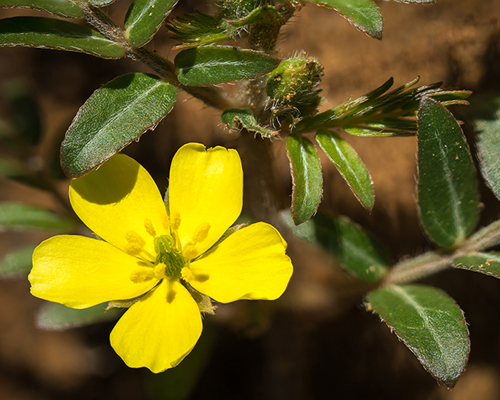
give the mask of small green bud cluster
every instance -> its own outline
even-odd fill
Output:
[[[284,61],[274,70],[268,76],[266,87],[266,91],[272,103],[270,108],[272,118],[287,117],[291,117],[291,127],[299,122],[303,117],[315,114],[321,101],[319,94],[321,90],[317,88],[323,75],[323,66],[313,58],[299,57],[295,57]]]

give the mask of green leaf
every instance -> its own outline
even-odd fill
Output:
[[[79,18],[83,17],[83,10],[70,0],[0,0],[0,8],[29,8],[47,12],[66,18]]]
[[[453,266],[457,268],[482,273],[488,275],[493,276],[500,279],[500,252],[477,252],[455,258],[453,262]]]
[[[293,219],[297,225],[307,221],[316,212],[321,200],[323,188],[323,180],[320,159],[312,142],[306,137],[299,135],[289,135],[286,140],[286,145],[287,155],[290,165],[293,186],[291,210]]]
[[[464,370],[469,356],[470,346],[468,331],[463,313],[454,300],[441,290],[432,287],[420,285],[406,285],[402,286],[391,286],[380,288],[367,294],[367,309],[379,315],[382,320],[415,355],[427,371],[449,387],[453,387]]]
[[[356,152],[347,142],[334,132],[323,129],[319,129],[316,135],[316,140],[328,157],[336,167],[362,205],[369,210],[373,209],[375,198],[371,177],[365,165]]]
[[[42,229],[50,229],[66,231],[71,230],[74,226],[73,221],[42,208],[24,204],[16,203],[0,203],[0,231],[11,230]]]
[[[115,0],[87,0],[90,5],[97,7],[103,7],[111,4],[114,3]]]
[[[230,39],[227,29],[221,25],[219,19],[207,14],[197,11],[196,13],[183,15],[174,20],[167,22],[166,26],[172,33],[172,38],[179,41],[183,44],[174,47],[174,49],[179,49],[192,47],[225,41]]]
[[[171,110],[176,100],[177,93],[174,87],[154,75],[139,73],[133,73],[116,78],[101,88],[95,91],[80,109],[68,130],[61,147],[61,162],[64,172],[71,177],[78,177],[87,173],[121,150],[134,140],[139,139],[142,134],[149,129],[153,129]]]
[[[389,263],[387,252],[374,237],[360,226],[344,216],[332,217],[319,213],[308,221],[298,226],[295,225],[289,212],[285,212],[281,214],[286,224],[298,238],[321,247],[333,256],[351,275],[368,282],[375,282],[379,280],[386,274]]]
[[[216,46],[210,46],[208,47],[193,48],[182,51],[176,56],[174,61],[177,69],[178,79],[183,85],[194,86],[208,85],[253,78],[266,73],[274,69],[280,61],[265,54],[250,50],[245,50],[232,47]]]
[[[422,225],[429,238],[438,245],[444,247],[452,247],[464,240],[475,228],[479,217],[479,200],[476,176],[468,145],[459,125],[451,113],[437,101],[428,97],[423,97],[421,103],[418,114],[418,202]]]
[[[122,47],[107,39],[99,33],[87,27],[61,20],[49,18],[33,17],[15,17],[0,20],[0,46],[15,46],[32,47],[53,49],[80,52],[103,58],[116,59],[125,56],[125,51]]]
[[[382,38],[383,23],[383,18],[377,5],[372,0],[306,0],[308,1],[324,7],[333,9],[334,10],[346,19],[359,30],[375,38],[380,39]]]
[[[392,78],[385,82],[382,86],[356,99],[350,99],[334,108],[310,117],[306,117],[296,125],[294,132],[307,132],[312,130],[316,131],[321,128],[341,128],[350,134],[358,136],[384,137],[389,136],[414,136],[417,131],[417,121],[413,118],[417,115],[421,97],[427,96],[439,101],[443,105],[460,104],[465,105],[469,104],[465,99],[470,96],[471,91],[457,90],[453,91],[440,89],[441,83],[411,88],[419,81],[419,77],[387,93],[393,82]]]
[[[32,267],[32,254],[37,245],[28,245],[16,249],[5,255],[1,261],[0,259],[0,278],[16,278],[20,277],[27,276]]]
[[[106,310],[106,304],[101,304],[85,309],[73,309],[57,303],[45,303],[38,312],[36,318],[36,323],[39,328],[47,330],[61,330],[89,325],[94,323],[115,320],[123,313],[117,308]]]
[[[277,137],[279,133],[277,131],[271,130],[260,125],[257,120],[252,111],[248,109],[242,109],[232,108],[224,111],[221,117],[222,121],[226,126],[229,130],[236,129],[241,125],[245,129],[251,132],[259,133],[262,137],[267,138]]]
[[[475,115],[474,126],[477,136],[477,148],[481,171],[484,178],[496,197],[500,200],[500,98],[496,98],[488,104],[482,105],[481,112]]]
[[[161,26],[175,4],[178,0],[135,0],[131,5],[127,13],[125,20],[125,37],[134,47],[141,47],[148,43],[153,37]]]

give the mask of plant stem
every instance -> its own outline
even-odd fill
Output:
[[[384,280],[382,285],[397,284],[402,284],[417,280],[441,271],[448,268],[452,265],[454,259],[469,253],[482,251],[500,244],[500,219],[483,228],[467,239],[458,248],[451,250],[440,249],[435,251],[429,252],[411,259],[402,261],[394,265]]]
[[[89,5],[87,1],[81,0],[75,0],[78,6],[82,8],[87,22],[99,31],[103,36],[119,45],[126,51],[128,56],[135,60],[140,62],[147,66],[162,77],[166,81],[176,87],[183,90],[213,107],[223,110],[233,107],[235,102],[226,92],[213,87],[194,87],[182,85],[178,80],[175,71],[175,66],[169,61],[149,50],[143,47],[137,48],[131,45],[124,36],[123,29],[115,24],[107,15],[98,8]]]

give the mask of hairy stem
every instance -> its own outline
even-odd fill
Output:
[[[402,284],[417,280],[441,271],[448,268],[452,265],[454,259],[469,253],[482,251],[494,246],[500,244],[500,220],[498,220],[481,229],[462,243],[460,247],[450,251],[441,249],[423,254],[412,259],[402,261],[396,264],[390,271],[384,280],[383,285],[394,284]]]
[[[88,4],[88,2],[83,0],[75,0],[75,3],[82,8],[87,22],[99,31],[103,36],[119,45],[126,51],[128,56],[137,61],[142,63],[147,66],[169,83],[178,88],[183,90],[213,107],[223,110],[234,106],[235,101],[229,97],[227,93],[216,88],[210,87],[192,87],[183,85],[179,82],[175,73],[175,66],[169,61],[161,57],[155,53],[143,47],[137,48],[131,45],[124,36],[122,28],[118,26],[101,10]]]

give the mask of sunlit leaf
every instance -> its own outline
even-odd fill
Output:
[[[36,323],[39,328],[47,330],[61,330],[89,325],[95,323],[116,320],[123,312],[116,308],[106,310],[106,304],[101,304],[85,309],[73,309],[57,303],[45,303],[38,312],[36,318]]]
[[[463,313],[454,300],[441,290],[432,287],[420,285],[384,286],[367,294],[367,309],[379,315],[382,320],[415,355],[427,371],[433,375],[436,379],[444,383],[449,387],[453,387],[464,370],[467,362],[470,350],[469,334]]]
[[[234,129],[241,127],[251,132],[259,133],[262,137],[269,138],[273,137],[278,135],[278,132],[265,127],[261,126],[258,122],[252,111],[248,109],[240,109],[233,108],[224,111],[221,117],[222,121],[226,126],[229,130]]]
[[[359,30],[375,38],[380,39],[382,38],[383,23],[383,18],[377,5],[372,0],[306,0],[308,1],[327,8],[331,8],[345,18]]]
[[[19,203],[0,203],[0,231],[11,230],[42,229],[50,229],[66,231],[71,230],[74,226],[73,221],[58,215],[52,212],[42,208]]]
[[[487,104],[481,104],[482,108],[478,115],[474,115],[474,125],[477,136],[477,146],[482,175],[495,195],[500,201],[500,98],[497,98]]]
[[[500,252],[477,252],[455,258],[453,262],[454,267],[471,271],[477,272],[496,277],[496,278],[500,278]]]
[[[61,163],[66,174],[71,177],[77,177],[89,172],[125,147],[131,142],[138,139],[146,131],[155,127],[171,110],[176,100],[177,93],[174,87],[157,77],[152,75],[140,73],[133,73],[116,78],[96,91],[80,109],[68,130],[61,147]]]
[[[78,18],[83,17],[83,10],[70,0],[0,0],[0,8],[30,8],[48,12],[62,17],[71,18]]]
[[[125,21],[125,36],[132,45],[138,47],[142,47],[152,39],[177,1],[178,0],[135,0],[131,5],[127,13]]]
[[[299,135],[289,135],[286,140],[286,145],[287,155],[290,165],[293,186],[291,210],[293,219],[297,225],[307,221],[316,212],[321,200],[323,189],[323,180],[320,159],[312,142],[306,137]]]
[[[218,46],[210,46],[206,47],[192,48],[180,52],[174,59],[179,81],[184,85],[193,86],[209,85],[251,78],[261,75],[270,71],[279,64],[279,60],[262,53],[250,50],[245,50],[232,47]]]
[[[444,247],[451,247],[456,245],[466,238],[476,226],[479,214],[479,208],[477,180],[468,145],[459,125],[451,113],[437,101],[427,97],[423,97],[418,115],[418,202],[422,224],[429,238],[438,245]]]
[[[6,254],[0,261],[0,278],[15,278],[27,276],[32,267],[32,255],[36,245],[28,245],[16,249]]]
[[[87,27],[80,25],[57,19],[37,17],[15,17],[0,20],[0,46],[17,46],[53,49],[80,52],[103,58],[115,59],[125,56],[125,50],[115,43],[107,39],[99,33]]]
[[[347,142],[334,132],[324,129],[320,129],[316,135],[316,140],[328,157],[336,167],[362,205],[369,210],[373,208],[375,197],[371,177],[365,165],[354,149]]]

